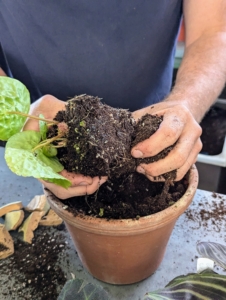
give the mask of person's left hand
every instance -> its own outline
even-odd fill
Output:
[[[64,169],[64,170],[59,173],[66,178],[71,182],[71,186],[66,189],[58,185],[43,180],[39,180],[42,184],[52,192],[57,197],[61,199],[69,199],[67,198],[92,194],[107,180],[107,176],[101,176],[103,177],[96,176],[92,178],[89,176],[85,176],[80,174],[69,172]],[[65,102],[58,99],[51,95],[45,95],[31,105],[29,114],[37,117],[41,114],[43,114],[47,120],[48,119],[52,120],[56,116],[57,112],[61,110],[65,110]],[[39,131],[39,123],[36,119],[28,118],[24,126],[23,130],[30,130]]]
[[[142,164],[137,167],[137,172],[145,174],[151,181],[157,180],[155,177],[176,169],[177,173],[176,180],[181,180],[192,165],[196,162],[197,156],[201,149],[202,145],[200,138],[202,132],[201,128],[192,115],[188,108],[183,104],[171,101],[165,101],[134,112],[133,116],[136,120],[140,119],[143,115],[148,114],[163,116],[163,120],[158,130],[148,139],[134,146],[131,152],[132,156],[136,158],[144,158],[154,156],[156,155],[166,148],[176,143],[174,147],[165,158],[150,164]]]

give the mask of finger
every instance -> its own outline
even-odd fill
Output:
[[[39,124],[38,120],[30,119],[28,118],[24,126],[23,127],[23,131],[31,130],[38,131],[39,131]]]
[[[157,154],[166,148],[172,145],[177,141],[181,134],[185,126],[185,122],[186,116],[182,116],[181,114],[186,114],[182,112],[179,116],[172,112],[168,112],[164,114],[164,118],[158,130],[148,139],[138,144],[133,148],[131,153],[135,158],[142,157],[142,158],[153,156]],[[136,151],[140,151],[143,155],[138,152]]]
[[[75,173],[69,172],[64,169],[64,170],[59,173],[66,178],[71,181],[72,185],[72,186],[85,185],[91,185],[93,182],[93,178],[89,176],[85,176],[81,174],[77,174]]]
[[[193,157],[189,157],[185,164],[180,168],[175,171],[177,171],[175,180],[173,181],[180,181],[186,174],[191,167],[197,160],[197,155],[193,161],[194,162],[191,162],[192,158]],[[153,177],[149,175],[146,175],[146,176],[150,181],[157,182],[163,182],[165,181],[164,177],[160,176],[161,177]]]
[[[177,169],[177,175],[175,181],[178,181],[182,179],[191,167],[197,160],[197,155],[190,155],[192,156],[187,159],[185,163],[181,168]]]
[[[29,114],[34,116],[39,117],[40,114],[43,114],[45,119],[49,119],[52,120],[55,116],[58,111],[66,109],[65,108],[65,102],[62,101],[58,99],[51,95],[45,95],[36,101],[31,105]],[[32,130],[39,131],[39,121],[31,118],[28,118],[25,123],[23,128],[24,132],[26,130]]]
[[[98,177],[94,177],[93,180],[92,184],[87,186],[78,186],[70,187],[67,189],[64,188],[60,186],[58,186],[52,183],[50,183],[46,181],[40,180],[46,188],[50,190],[55,196],[63,200],[73,197],[87,195],[93,194],[96,190],[98,190],[101,185],[107,180],[107,177],[102,177],[101,179]]]
[[[202,144],[200,140],[198,140],[196,144],[190,153],[188,157],[180,168],[172,168],[171,171],[176,169],[176,176],[175,181],[177,181],[181,180],[194,163],[196,162],[198,153],[199,153],[202,147]],[[145,172],[146,177],[152,181],[165,181],[165,180],[161,175],[167,172],[156,175],[153,175],[153,173],[147,173],[151,171],[147,170],[146,169],[146,174]],[[159,175],[161,177],[158,177]],[[168,172],[170,171],[166,171]]]
[[[190,144],[190,141],[184,141],[183,143],[179,143],[179,145],[176,145],[171,151],[165,158],[153,163],[149,164],[141,164],[141,165],[137,167],[137,171],[144,174],[149,176],[156,177],[168,172],[181,168],[188,163],[192,164],[195,159],[202,148],[202,144],[200,139],[199,139],[197,140],[196,140],[195,144]],[[178,175],[179,177],[179,172]]]

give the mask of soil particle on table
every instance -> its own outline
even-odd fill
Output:
[[[56,228],[51,228],[51,232],[45,227],[39,227],[35,232],[35,236],[31,245],[23,242],[17,237],[13,235],[15,251],[13,255],[6,259],[0,261],[0,266],[1,274],[0,278],[1,294],[5,297],[0,299],[14,300],[28,300],[26,299],[44,300],[57,299],[60,291],[66,281],[66,276],[59,263],[59,259],[67,248],[67,244],[65,236]]]
[[[225,198],[220,195],[216,193],[214,193],[210,196],[215,200],[210,203],[209,205],[209,200],[205,197],[201,200],[203,201],[199,203],[199,207],[195,210],[192,206],[188,208],[185,212],[185,214],[189,220],[194,221],[200,227],[202,226],[208,228],[208,224],[211,223],[212,227],[215,232],[221,232],[225,233],[226,217],[226,202]]]

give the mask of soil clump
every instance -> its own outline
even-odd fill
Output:
[[[82,174],[86,176],[107,176],[110,178],[118,177],[124,174],[134,172],[137,166],[141,163],[148,163],[156,161],[165,157],[172,148],[172,145],[154,157],[142,159],[136,159],[131,156],[130,151],[133,146],[142,141],[150,137],[159,127],[164,118],[153,115],[145,115],[136,123],[131,113],[127,110],[114,108],[102,103],[100,98],[87,95],[80,95],[68,101],[65,111],[58,112],[54,120],[59,121],[61,129],[63,126],[66,134],[63,136],[67,138],[66,147],[58,148],[58,157],[60,161],[68,171]],[[49,137],[55,136],[57,128],[53,126],[53,132],[49,131]],[[170,173],[171,178],[176,175]]]
[[[118,219],[131,218],[137,218],[155,213],[162,210],[175,203],[184,193],[188,185],[187,176],[179,182],[173,182],[176,176],[176,171],[171,172],[161,175],[166,179],[165,183],[158,182],[156,183],[150,182],[144,175],[136,173],[136,167],[142,163],[148,164],[159,160],[165,158],[174,146],[173,145],[165,149],[157,155],[153,157],[136,159],[131,156],[131,148],[140,142],[144,141],[157,131],[164,117],[153,115],[146,115],[136,122],[129,111],[124,109],[116,109],[105,104],[97,97],[86,95],[80,95],[68,101],[65,111],[58,112],[54,120],[61,122],[56,126],[51,127],[48,133],[48,137],[52,138],[61,132],[62,140],[66,138],[64,147],[58,149],[58,157],[64,168],[68,171],[82,174],[86,176],[108,176],[108,181],[94,194],[67,200],[65,203],[74,214],[82,213],[98,217]]]

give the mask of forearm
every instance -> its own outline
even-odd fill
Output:
[[[225,52],[226,46],[226,32],[220,31],[216,32],[212,32],[208,34],[204,34],[186,48],[183,60],[178,72],[174,88],[165,101],[177,101],[186,105],[189,109],[197,121],[200,122],[205,113],[214,102],[224,87],[226,80],[226,56]]]

